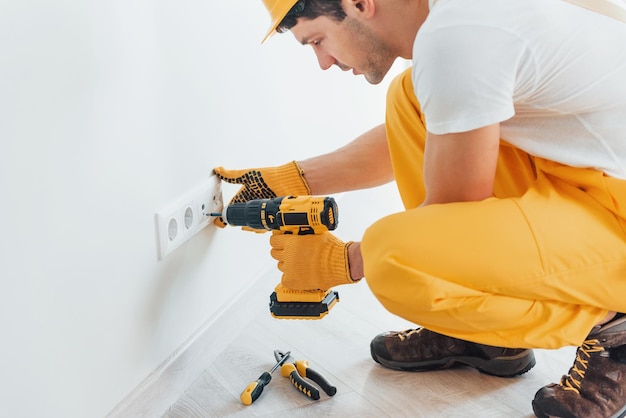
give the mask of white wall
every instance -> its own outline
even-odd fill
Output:
[[[84,1],[0,0],[0,296],[0,359],[0,403],[3,417],[74,417],[103,416],[242,289],[271,263],[266,237],[239,231],[208,228],[163,261],[157,261],[153,214],[206,178],[215,165],[237,168],[278,164],[331,150],[383,120],[385,86],[369,86],[364,80],[338,70],[320,71],[312,51],[298,44],[290,34],[278,35],[261,47],[260,41],[270,21],[260,1],[134,0]],[[266,303],[267,295],[260,295],[260,303]]]

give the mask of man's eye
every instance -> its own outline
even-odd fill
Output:
[[[321,42],[318,40],[314,40],[310,42],[312,43],[311,44],[315,46],[319,46]]]

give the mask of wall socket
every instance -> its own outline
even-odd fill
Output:
[[[213,175],[186,194],[180,197],[173,203],[155,214],[155,218],[158,254],[158,258],[162,259],[179,247],[214,220],[210,213],[215,212],[221,212],[223,208],[223,203],[221,189],[221,182],[216,175]]]

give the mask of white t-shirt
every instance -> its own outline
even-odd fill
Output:
[[[413,50],[413,80],[416,94],[424,112],[428,131],[437,134],[462,132],[501,122],[501,135],[503,139],[533,155],[576,167],[591,167],[617,178],[626,179],[626,23],[560,0],[438,0],[417,35]]]

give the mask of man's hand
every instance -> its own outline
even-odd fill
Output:
[[[359,280],[353,280],[350,275],[350,269],[348,257],[348,249],[353,242],[344,243],[329,232],[317,235],[296,235],[274,232],[270,240],[272,248],[271,253],[272,257],[278,261],[278,269],[283,272],[282,283],[287,288],[297,290],[310,290],[317,289],[326,290],[337,285],[354,283]]]
[[[311,193],[308,185],[304,177],[304,173],[295,161],[281,166],[275,167],[235,170],[227,170],[222,167],[218,167],[214,169],[215,174],[222,180],[232,184],[238,184],[243,185],[231,200],[230,203],[237,203],[246,202],[255,199],[264,199],[285,196],[290,196],[310,195]],[[215,218],[215,224],[222,228],[226,225],[222,217]]]

